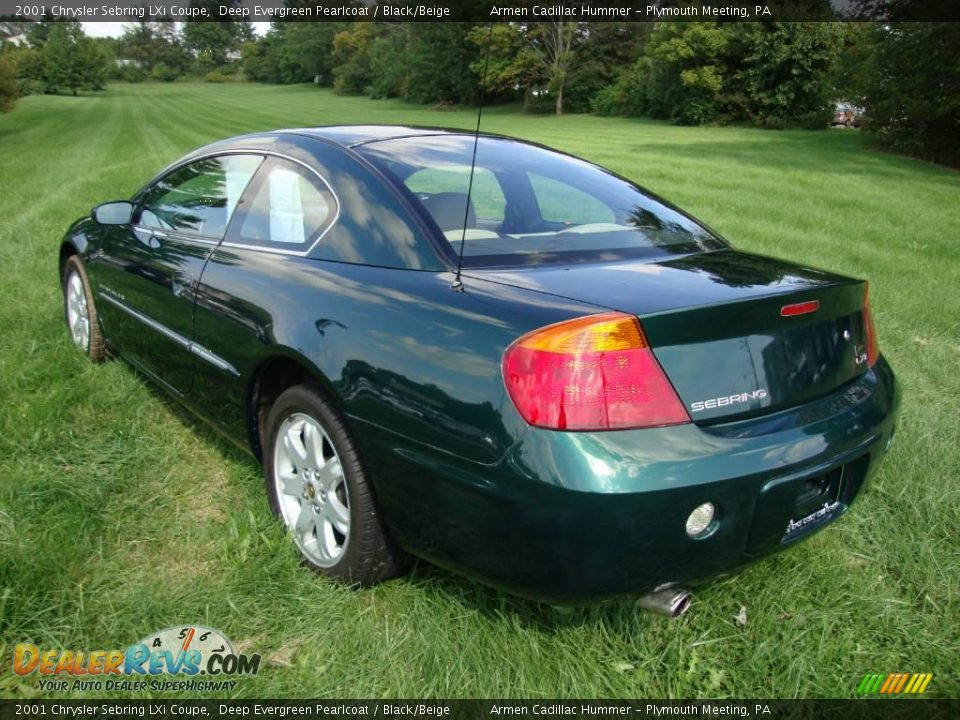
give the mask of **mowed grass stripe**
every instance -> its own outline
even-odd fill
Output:
[[[13,642],[31,640],[54,647],[103,648],[122,646],[163,625],[203,621],[267,658],[261,676],[238,686],[237,696],[363,697],[792,696],[851,696],[865,672],[926,670],[937,675],[926,694],[958,694],[955,659],[960,642],[960,550],[955,529],[960,523],[957,483],[960,385],[958,174],[871,150],[857,132],[766,132],[737,128],[681,128],[640,120],[519,115],[510,107],[485,108],[483,129],[533,139],[606,165],[680,204],[729,237],[737,246],[870,278],[881,347],[896,367],[905,389],[903,417],[893,451],[851,514],[799,547],[697,592],[693,612],[676,623],[650,617],[628,600],[595,607],[555,608],[521,601],[423,564],[399,581],[361,593],[338,588],[303,571],[267,508],[259,468],[178,409],[119,361],[92,368],[72,351],[62,325],[55,269],[56,246],[68,223],[98,201],[123,197],[184,152],[232,133],[325,123],[381,122],[474,127],[475,109],[437,111],[393,101],[345,98],[317,88],[178,84],[110,87],[102,96],[28,98],[0,122],[0,329],[6,342],[0,348],[0,633],[0,657],[9,658]],[[0,695],[37,696],[35,680],[18,678],[0,661]],[[733,621],[745,606],[747,626]]]

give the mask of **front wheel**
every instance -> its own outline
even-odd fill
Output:
[[[100,329],[98,316],[86,273],[81,260],[75,255],[67,259],[63,269],[62,282],[64,302],[64,317],[73,342],[92,362],[100,362],[106,357],[106,348],[104,339]]]
[[[270,506],[285,524],[304,563],[316,571],[349,584],[371,585],[398,574],[405,565],[405,554],[389,540],[376,506],[370,485],[341,415],[313,385],[302,385],[288,389],[276,400],[267,417],[264,468]]]

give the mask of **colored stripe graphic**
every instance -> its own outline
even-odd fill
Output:
[[[902,673],[899,677],[897,682],[895,686],[891,691],[893,693],[900,693],[909,676],[910,675],[906,673]]]
[[[856,688],[856,695],[879,693],[889,695],[898,694],[920,694],[924,692],[932,679],[932,673],[895,673],[881,674],[867,673]]]

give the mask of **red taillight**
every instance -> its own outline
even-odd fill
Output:
[[[530,425],[557,430],[604,430],[662,426],[689,422],[689,416],[650,348],[636,318],[619,312],[579,318],[541,328],[519,339],[508,348],[503,359],[503,373],[508,393],[522,416]]]
[[[865,326],[867,361],[868,367],[872,367],[876,362],[879,356],[879,350],[876,332],[869,303],[869,284],[867,284],[865,292],[863,311],[864,324]]]

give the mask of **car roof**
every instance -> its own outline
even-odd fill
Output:
[[[477,132],[467,129],[405,125],[358,124],[279,129],[253,132],[225,138],[195,149],[168,165],[149,181],[144,188],[175,168],[198,158],[221,152],[264,149],[279,139],[311,138],[334,144],[348,150],[365,144],[394,139],[435,136],[475,136]],[[511,139],[501,135],[480,132],[480,137]]]
[[[470,130],[436,127],[397,125],[340,125],[297,129],[285,131],[324,139],[348,147],[353,147],[368,143],[400,138],[437,135],[452,135],[475,134]]]
[[[436,136],[477,136],[476,130],[453,128],[404,125],[370,125],[346,125],[288,128],[254,132],[222,139],[196,149],[166,168],[164,172],[177,165],[211,153],[251,149],[266,146],[282,138],[293,140],[297,137],[321,140],[349,150],[367,144],[396,139]],[[538,144],[494,133],[480,132],[479,137],[510,140],[524,142],[529,145]]]

